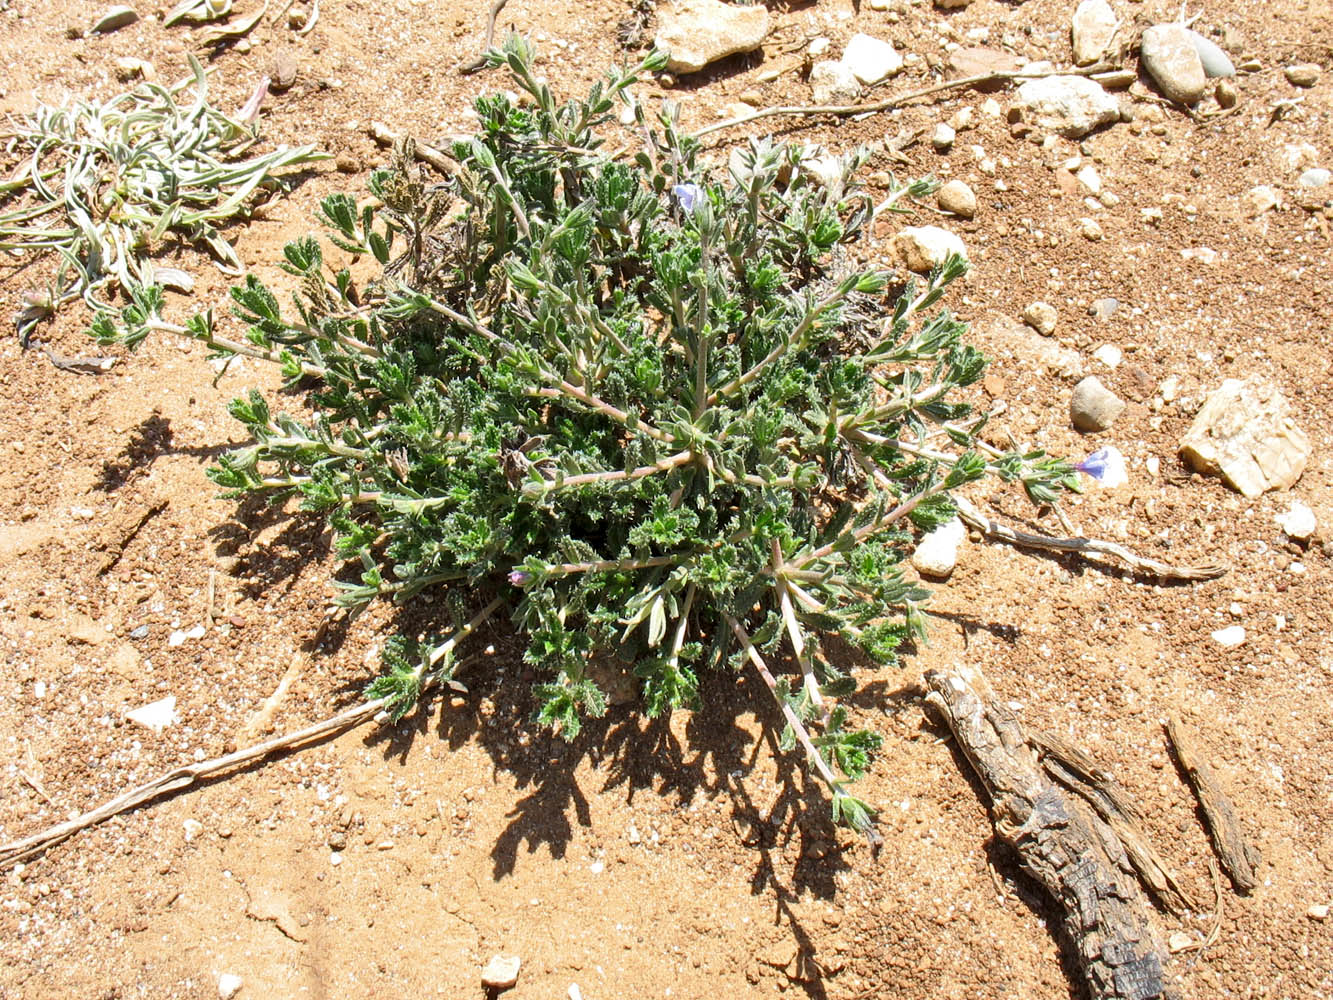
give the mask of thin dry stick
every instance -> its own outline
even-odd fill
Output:
[[[455,174],[459,166],[457,161],[446,153],[428,144],[417,142],[414,149],[416,158],[430,165],[443,174]],[[400,139],[401,135],[383,123],[372,120],[368,129],[370,136],[379,144],[385,146],[394,146]]]
[[[918,90],[892,96],[876,102],[842,105],[775,106],[751,112],[707,126],[694,132],[694,136],[701,139],[707,135],[769,117],[812,117],[820,115],[843,117],[882,112],[899,107],[911,101],[947,91],[998,82],[1070,75],[1092,76],[1109,72],[1104,64],[1089,67],[1031,72],[1022,70],[993,72],[950,80]]]
[[[1018,531],[987,518],[973,505],[963,497],[953,496],[961,520],[987,537],[1001,540],[1017,546],[1052,551],[1072,552],[1083,556],[1094,555],[1108,556],[1123,562],[1136,572],[1171,580],[1208,580],[1217,578],[1228,572],[1226,567],[1213,564],[1202,566],[1174,566],[1141,556],[1116,543],[1080,537],[1058,538]]]
[[[459,65],[458,72],[464,75],[474,73],[485,67],[488,53],[492,48],[497,17],[506,5],[509,0],[494,0],[489,11],[485,38],[481,53],[470,61]]]
[[[387,699],[378,699],[352,707],[337,715],[294,733],[281,736],[212,760],[175,769],[157,778],[72,819],[20,840],[0,845],[0,870],[41,853],[78,832],[161,796],[185,789],[206,778],[268,756],[278,751],[298,746],[363,723],[372,718],[385,707]]]

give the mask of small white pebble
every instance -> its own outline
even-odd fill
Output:
[[[1327,904],[1317,904],[1310,907],[1307,911],[1307,916],[1315,920],[1322,921],[1326,920],[1330,912],[1330,906]]]
[[[330,853],[329,860],[330,865],[335,867],[341,864],[343,860],[343,857],[341,853],[335,851]]]
[[[1225,648],[1234,648],[1243,644],[1246,639],[1246,629],[1242,626],[1234,625],[1211,632],[1212,639]]]
[[[238,993],[244,984],[242,978],[232,973],[222,973],[218,979],[217,989],[220,1000],[232,1000]]]

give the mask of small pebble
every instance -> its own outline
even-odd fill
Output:
[[[1297,87],[1308,88],[1315,86],[1319,81],[1321,74],[1321,69],[1316,63],[1303,63],[1286,66],[1283,73],[1290,84]]]
[[[1082,236],[1090,241],[1100,241],[1104,235],[1102,228],[1098,222],[1094,219],[1085,217],[1079,220],[1079,229]]]
[[[217,990],[219,1000],[232,1000],[237,996],[243,985],[243,981],[241,977],[231,973],[223,973],[218,977]]]
[[[1086,433],[1099,432],[1108,429],[1123,412],[1126,405],[1095,376],[1088,376],[1078,383],[1071,396],[1070,408],[1071,420],[1076,429]]]
[[[965,182],[955,179],[944,184],[937,193],[937,203],[942,210],[966,219],[971,219],[976,215],[977,207],[977,199],[975,194]]]
[[[133,640],[141,640],[147,637],[149,633],[149,627],[146,625],[142,625],[135,628],[129,633],[129,637]]]
[[[1093,353],[1094,358],[1109,368],[1114,369],[1120,365],[1123,359],[1123,354],[1120,348],[1113,344],[1104,344],[1096,349]]]
[[[1314,534],[1317,528],[1317,521],[1313,510],[1305,504],[1299,501],[1293,501],[1289,510],[1285,513],[1277,517],[1277,522],[1284,533],[1290,538],[1300,541],[1308,541]]]
[[[966,536],[966,527],[956,517],[925,535],[918,544],[911,557],[912,564],[922,575],[941,579],[949,576],[956,566],[959,546]]]
[[[1244,627],[1239,625],[1233,625],[1211,632],[1212,639],[1224,648],[1235,648],[1243,644],[1246,639],[1246,631]]]
[[[1046,336],[1051,336],[1056,328],[1058,317],[1058,313],[1054,306],[1042,301],[1037,301],[1028,305],[1023,312],[1023,320],[1041,335]]]
[[[516,984],[521,965],[521,959],[517,956],[496,954],[490,960],[482,971],[481,977],[482,985],[488,989],[503,990],[511,988]]]
[[[184,837],[186,842],[191,842],[202,833],[204,828],[201,822],[192,818],[183,821]]]
[[[1304,187],[1313,188],[1319,188],[1329,184],[1333,177],[1329,169],[1323,168],[1312,168],[1303,172],[1298,178],[1298,184]]]
[[[1322,922],[1328,918],[1330,911],[1330,906],[1327,904],[1314,904],[1307,911],[1307,916],[1312,919]]]
[[[1238,92],[1234,83],[1227,79],[1219,79],[1215,89],[1215,98],[1222,109],[1232,109],[1238,102]]]
[[[1114,298],[1107,297],[1095,300],[1089,307],[1087,311],[1089,315],[1100,321],[1109,320],[1119,307],[1119,301]]]
[[[956,137],[955,130],[947,124],[941,123],[935,126],[931,140],[933,148],[938,152],[944,153],[951,149]]]

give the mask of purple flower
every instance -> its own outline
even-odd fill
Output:
[[[513,570],[508,575],[508,579],[511,585],[518,587],[525,587],[533,581],[534,577],[532,573],[521,570]]]
[[[1128,480],[1124,456],[1112,445],[1097,450],[1075,467],[1086,473],[1105,487],[1112,488],[1124,485]]]
[[[704,197],[703,190],[695,183],[682,183],[673,186],[672,193],[677,200],[684,212],[689,213],[693,212],[698,201]]]

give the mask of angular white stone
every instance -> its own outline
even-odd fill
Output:
[[[241,977],[231,973],[222,973],[218,979],[217,990],[220,1000],[232,1000],[239,992],[243,985]]]
[[[957,564],[958,547],[966,536],[966,529],[961,520],[956,517],[925,535],[918,544],[911,557],[912,565],[923,575],[940,578],[949,576]]]
[[[1111,43],[1117,26],[1117,19],[1107,0],[1082,0],[1074,13],[1071,26],[1071,38],[1075,64],[1081,66],[1092,64],[1102,57]]]
[[[658,11],[659,26],[655,41],[656,47],[669,52],[668,70],[677,73],[696,72],[711,63],[735,54],[754,50],[759,47],[769,30],[770,20],[766,7],[760,4],[742,6],[724,3],[719,0],[683,0],[679,3],[661,6]]]
[[[869,86],[879,82],[901,71],[903,67],[903,56],[896,51],[891,43],[865,34],[857,34],[852,37],[845,48],[841,61],[851,72],[861,84]]]
[[[829,60],[823,60],[816,63],[811,70],[809,79],[812,89],[814,103],[820,105],[839,103],[852,103],[860,97],[861,90],[859,82],[849,67],[845,63]]]
[[[1289,402],[1276,387],[1256,375],[1243,380],[1228,379],[1209,396],[1180,444],[1180,453],[1197,471],[1216,475],[1247,497],[1254,498],[1269,490],[1290,487],[1300,478],[1312,449],[1308,436],[1292,419]]]
[[[1316,517],[1312,509],[1300,501],[1293,501],[1289,510],[1275,519],[1282,530],[1289,538],[1301,541],[1306,541],[1314,535],[1318,527]]]
[[[496,954],[490,960],[482,971],[482,985],[488,988],[498,990],[511,988],[516,984],[522,960],[517,956]]]
[[[179,721],[179,716],[176,711],[176,699],[174,695],[169,695],[157,701],[141,707],[127,713],[127,717],[130,721],[159,733]]]
[[[1055,132],[1067,138],[1080,138],[1100,126],[1113,123],[1119,119],[1119,103],[1100,84],[1088,78],[1076,76],[1055,76],[1025,81],[1018,89],[1017,96],[1038,127]]]
[[[892,246],[894,255],[911,271],[925,273],[942,264],[952,253],[967,259],[966,249],[961,239],[955,234],[937,226],[905,227],[895,235]]]
[[[1239,625],[1233,625],[1211,632],[1211,638],[1224,648],[1234,648],[1243,644],[1246,639],[1246,631],[1244,627]]]

